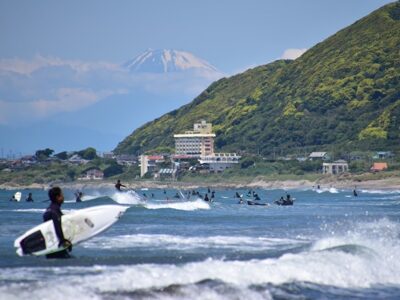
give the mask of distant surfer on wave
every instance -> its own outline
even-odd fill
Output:
[[[127,187],[125,185],[121,184],[121,182],[119,179],[115,185],[115,188],[119,191],[121,191],[121,187]]]
[[[356,197],[358,196],[357,189],[356,191],[356,186],[355,189],[353,191],[353,196]]]
[[[61,218],[63,214],[61,211],[61,206],[64,201],[64,196],[62,191],[60,187],[54,187],[49,190],[48,194],[51,202],[49,206],[43,215],[43,221],[45,222],[51,220],[53,221],[56,234],[59,241],[59,246],[67,249],[55,253],[47,254],[46,257],[49,258],[70,258],[69,252],[72,251],[72,245],[70,241],[64,237],[63,231],[62,229]]]
[[[78,190],[75,192],[76,202],[82,202],[83,193]]]

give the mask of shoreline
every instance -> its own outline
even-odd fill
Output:
[[[314,181],[302,179],[296,180],[268,180],[259,178],[255,178],[251,181],[233,182],[187,182],[147,181],[128,181],[122,182],[130,189],[150,188],[159,189],[196,189],[200,188],[230,189],[260,188],[269,189],[311,189],[319,185],[323,188],[331,187],[351,190],[355,188],[369,190],[392,190],[396,189],[400,190],[400,177],[392,177],[381,179],[360,181],[351,179],[341,180],[339,178],[331,177],[316,180]],[[114,188],[115,181],[103,180],[89,181],[61,182],[45,184],[38,184],[22,185],[6,183],[7,184],[0,184],[0,189],[8,190],[25,189],[47,189],[51,186],[57,185],[67,189],[76,189],[83,190],[89,188]]]

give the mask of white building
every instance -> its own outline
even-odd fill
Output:
[[[311,160],[328,160],[329,158],[328,154],[326,153],[328,152],[314,152],[310,153],[310,154],[308,158]]]
[[[104,172],[98,168],[91,168],[87,170],[77,179],[80,180],[102,180],[104,177]]]
[[[342,160],[339,160],[332,163],[323,163],[323,169],[322,167],[323,174],[332,174],[334,175],[348,172],[349,169],[348,164],[346,161]]]
[[[160,155],[150,155],[152,156],[146,155],[141,155],[140,158],[140,165],[141,175],[139,176],[143,177],[146,173],[155,171],[157,167],[157,164],[160,163],[164,162],[164,156]]]
[[[232,167],[235,164],[239,163],[241,156],[239,156],[235,153],[214,153],[214,154],[206,156],[201,156],[200,161],[199,159],[200,164],[205,164],[209,165],[209,168],[210,172],[221,172],[228,168]]]
[[[68,159],[68,163],[69,162],[73,164],[77,164],[79,165],[88,163],[89,161],[82,158],[77,154],[74,154],[73,156]]]
[[[178,155],[188,155],[192,157],[198,157],[212,155],[214,152],[214,139],[216,135],[212,131],[212,124],[203,120],[199,123],[195,123],[193,127],[193,131],[187,131],[181,134],[174,134],[175,142],[175,153]]]

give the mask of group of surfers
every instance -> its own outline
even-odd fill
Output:
[[[268,203],[264,203],[256,202],[261,200],[261,199],[258,194],[254,191],[253,190],[249,190],[246,196],[249,197],[253,197],[253,199],[249,200],[247,200],[247,204],[250,205],[259,205],[266,206],[267,204]],[[275,204],[280,205],[286,206],[287,205],[292,205],[294,204],[294,200],[295,199],[291,198],[290,194],[286,194],[286,195],[285,199],[283,196],[278,200],[274,201]],[[243,195],[239,194],[239,192],[236,192],[234,198],[238,198],[239,199],[238,204],[242,204],[246,203],[243,200]]]

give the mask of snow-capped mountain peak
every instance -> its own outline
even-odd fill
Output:
[[[149,49],[126,63],[123,66],[133,72],[165,73],[186,71],[191,70],[200,70],[204,71],[219,72],[216,68],[206,61],[189,52],[173,50],[163,49],[155,50]]]

